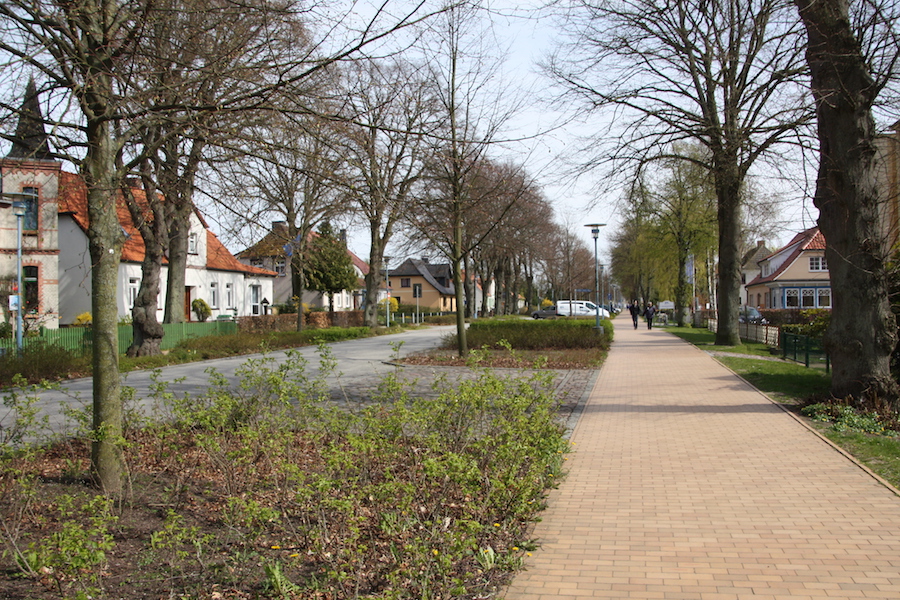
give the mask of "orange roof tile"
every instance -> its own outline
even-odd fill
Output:
[[[82,178],[76,174],[61,171],[58,196],[58,209],[61,214],[70,214],[78,226],[86,233],[88,229],[87,188]],[[242,264],[228,251],[214,233],[207,229],[207,268],[213,270],[242,272],[262,276],[278,276],[274,271]],[[119,198],[116,203],[118,219],[127,237],[122,252],[121,260],[128,262],[140,262],[144,259],[145,249],[143,240],[132,220],[131,215],[123,199]],[[134,188],[135,197],[139,203],[147,204],[142,189]],[[206,227],[205,219],[194,209],[202,224]],[[164,258],[163,263],[168,263]]]

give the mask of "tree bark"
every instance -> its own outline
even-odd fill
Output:
[[[875,126],[871,110],[878,91],[869,71],[858,40],[854,37],[846,0],[794,0],[808,34],[807,61],[810,67],[812,92],[816,105],[820,158],[814,202],[820,212],[818,223],[826,242],[826,257],[830,273],[833,304],[831,322],[823,340],[832,361],[832,394],[840,398],[851,396],[860,404],[871,396],[886,398],[897,404],[898,388],[890,373],[890,356],[897,342],[897,324],[890,308],[885,248],[881,242],[875,162]]]
[[[123,416],[119,368],[117,282],[121,251],[124,240],[116,209],[116,197],[119,187],[115,182],[115,163],[109,122],[89,122],[88,138],[91,142],[82,167],[88,190],[88,209],[89,217],[88,236],[91,261],[93,349],[92,363],[93,373],[93,435],[91,461],[93,474],[102,490],[109,494],[121,494],[124,482],[124,463],[122,450]],[[106,79],[98,75],[97,80]]]

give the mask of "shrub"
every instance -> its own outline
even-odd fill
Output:
[[[88,326],[92,324],[92,314],[89,312],[85,312],[78,315],[73,322],[73,326]]]
[[[613,332],[612,323],[608,320],[601,321],[605,332],[601,335],[594,329],[595,319],[575,319],[529,320],[515,319],[513,320],[477,320],[469,326],[467,334],[468,345],[473,348],[478,347],[499,348],[501,340],[505,340],[511,347],[520,350],[593,348],[608,348],[612,340]]]
[[[205,300],[199,298],[192,301],[191,306],[192,310],[201,322],[205,322],[212,314],[212,310]]]
[[[80,356],[55,344],[51,344],[38,340],[30,340],[20,355],[13,351],[8,352],[0,357],[0,386],[8,386],[13,384],[13,378],[16,374],[20,374],[30,383],[36,383],[45,380],[53,380],[65,377],[72,373],[82,373],[86,371],[90,362],[90,356]]]

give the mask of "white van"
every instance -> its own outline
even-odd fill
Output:
[[[561,300],[556,303],[557,316],[596,316],[598,308],[595,303],[588,301],[579,301]],[[600,306],[599,313],[601,318],[609,318],[609,312]]]

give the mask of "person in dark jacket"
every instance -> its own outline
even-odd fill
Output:
[[[647,321],[647,325],[648,329],[652,329],[653,319],[657,311],[656,307],[652,303],[648,303],[645,310],[643,314]]]
[[[634,328],[637,329],[638,327],[638,319],[641,313],[640,305],[637,300],[633,300],[629,307],[629,311],[632,317]]]

